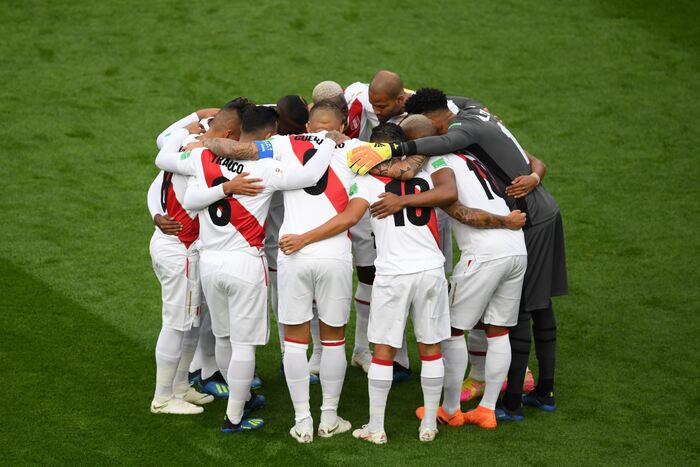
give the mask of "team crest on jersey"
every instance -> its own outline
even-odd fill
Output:
[[[350,126],[351,130],[354,130],[358,128],[360,124],[360,118],[356,116],[350,123]]]
[[[276,167],[273,172],[273,174],[275,177],[282,178],[283,176],[283,172],[282,168]]]

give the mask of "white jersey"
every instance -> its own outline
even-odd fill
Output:
[[[475,157],[469,155],[451,154],[441,157],[431,158],[431,169],[439,168],[447,165],[453,169],[456,179],[459,202],[467,207],[480,209],[495,214],[505,216],[511,213],[505,202],[494,188],[490,173]],[[487,261],[513,255],[527,255],[522,229],[515,231],[503,228],[499,229],[484,229],[474,228],[450,218],[453,231],[462,254],[475,255],[477,261]]]
[[[359,139],[363,141],[369,141],[371,135],[372,129],[378,125],[379,121],[370,102],[368,93],[369,85],[361,82],[356,82],[349,85],[343,93],[348,105],[348,124],[345,133],[349,137]],[[406,115],[405,113],[400,115],[392,117],[388,122],[398,124]]]
[[[371,218],[371,226],[375,236],[377,255],[375,266],[377,275],[397,275],[415,273],[443,267],[444,257],[439,246],[439,235],[436,214],[434,208],[405,208],[400,211],[383,219]],[[350,191],[350,198],[361,198],[371,204],[379,200],[380,193],[388,192],[400,195],[427,191],[433,187],[430,175],[422,170],[415,178],[405,181],[374,175],[358,176]]]
[[[337,146],[333,153],[329,167],[316,185],[302,189],[284,192],[284,220],[279,232],[279,237],[288,234],[300,234],[316,228],[346,209],[348,201],[348,189],[356,177],[347,164],[347,151],[364,143],[356,139],[351,139]],[[352,259],[350,237],[346,231],[335,236],[309,245],[292,255],[297,257],[314,258]],[[281,160],[288,167],[303,166],[313,155],[314,144],[307,135],[289,137],[293,151],[275,151],[275,154],[282,154]],[[282,253],[278,255],[278,260],[282,261],[288,257]]]

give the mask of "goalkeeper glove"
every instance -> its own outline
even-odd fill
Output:
[[[397,143],[367,143],[352,149],[348,153],[348,165],[352,171],[360,175],[364,175],[371,169],[380,163],[394,156],[401,156],[401,145]]]

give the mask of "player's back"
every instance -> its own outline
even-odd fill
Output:
[[[375,264],[377,275],[393,275],[408,274],[443,267],[444,257],[439,246],[439,234],[436,214],[434,208],[416,208],[408,207],[382,219],[371,217],[371,225],[375,238],[377,253]],[[376,175],[368,175],[357,178],[350,191],[351,198],[358,197],[365,199],[370,205],[380,199],[379,195],[386,192],[395,194],[398,196],[426,191],[432,188],[432,181],[428,172],[422,171],[415,178],[404,181]]]
[[[244,172],[248,172],[252,178],[261,178],[265,188],[260,194],[253,196],[232,195],[219,200],[200,213],[200,239],[203,250],[229,251],[234,250],[248,250],[253,254],[260,254],[263,247],[265,235],[264,223],[268,213],[271,197],[275,190],[273,178],[282,174],[279,162],[269,159],[254,161],[239,161],[214,155],[210,150],[193,150],[191,157],[201,157],[201,164],[197,176],[199,187],[212,187],[226,182]]]
[[[480,209],[498,215],[505,216],[509,214],[510,210],[496,187],[492,176],[479,160],[472,156],[459,154],[452,154],[443,157],[454,171],[457,187],[459,202],[469,208]],[[482,229],[470,227],[451,218],[451,223],[458,244],[463,254],[471,254],[476,255],[477,259],[483,261],[514,255],[525,255],[526,251],[522,229],[515,231],[507,229]]]
[[[472,154],[488,168],[495,178],[499,190],[503,192],[513,179],[522,175],[529,175],[531,171],[529,159],[517,140],[505,126],[483,109],[474,108],[459,112],[454,121],[450,124],[450,128],[461,128],[468,132],[472,141],[467,147],[460,149],[460,152],[468,152]],[[558,207],[555,201],[542,185],[538,185],[527,197],[516,200],[507,196],[506,202],[511,209],[519,209],[528,215],[528,225],[534,225],[548,220],[554,217],[558,211]]]
[[[363,143],[355,138],[336,146],[329,167],[315,185],[301,189],[284,191],[284,220],[280,229],[280,237],[286,234],[299,234],[313,229],[323,224],[345,209],[348,202],[348,189],[356,176],[347,166],[347,151]],[[307,246],[296,254],[300,257],[351,259],[351,244],[348,234],[344,232],[333,237]],[[281,154],[281,160],[286,166],[295,167],[305,165],[313,156],[320,140],[316,134],[289,136],[289,146],[291,150],[274,152]]]

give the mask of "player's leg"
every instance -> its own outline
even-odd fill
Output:
[[[220,349],[218,353],[217,348],[217,340],[212,331],[211,313],[205,299],[202,300],[199,337],[193,361],[190,367],[190,380],[192,380],[192,368],[199,368],[198,379],[192,384],[200,391],[218,398],[228,398],[229,391],[227,383],[219,366],[220,363],[226,373],[230,356],[230,343],[227,335],[219,343]],[[217,363],[217,353],[221,361]]]
[[[322,348],[320,333],[320,323],[315,301],[312,307],[314,316],[311,321],[310,328],[311,339],[313,346],[311,356],[309,360],[309,370],[311,375],[319,376],[321,357],[323,346]]]
[[[227,375],[229,386],[229,395],[226,412],[226,419],[221,430],[225,432],[233,432],[260,428],[264,423],[263,419],[246,417],[250,412],[264,404],[264,399],[250,390],[255,371],[255,356],[256,346],[266,344],[269,337],[269,328],[267,304],[267,266],[263,257],[255,257],[242,252],[229,257],[223,269],[228,297],[229,327],[232,352]]]
[[[349,318],[352,295],[352,265],[351,261],[327,260],[320,260],[315,263],[316,277],[315,295],[320,323],[320,336],[323,349],[320,364],[320,378],[323,401],[321,408],[321,417],[318,429],[319,436],[328,437],[351,430],[351,424],[337,414],[347,366],[345,351],[345,326]]]
[[[445,371],[443,386],[443,400],[441,408],[443,410],[438,409],[438,418],[441,422],[457,426],[461,425],[460,388],[467,368],[468,362],[467,346],[464,335],[464,330],[453,327],[451,329],[451,337],[442,342],[441,348],[443,356]]]
[[[526,394],[523,398],[524,404],[540,408],[546,411],[553,411],[556,407],[554,396],[554,374],[556,355],[556,321],[550,300],[548,308],[541,310],[536,310],[531,312],[533,324],[533,335],[536,355],[538,360],[539,373],[536,387],[533,392]]]
[[[278,265],[279,322],[283,323],[285,329],[283,364],[285,377],[295,412],[295,423],[290,432],[291,436],[301,443],[310,443],[313,439],[313,421],[310,410],[309,382],[310,378],[309,365],[307,353],[309,345],[310,323],[313,316],[312,311],[312,305],[314,289],[312,263],[301,259],[287,259],[279,260]]]
[[[352,366],[360,367],[367,373],[371,360],[371,353],[369,347],[369,341],[367,337],[367,332],[372,291],[372,285],[374,281],[375,271],[374,266],[356,266],[358,281],[354,296],[354,303],[356,312],[355,333],[354,346],[351,361]]]
[[[482,326],[478,325],[468,332],[467,343],[470,365],[470,371],[468,377],[464,381],[462,385],[461,401],[467,401],[473,399],[482,395],[484,390],[485,368],[485,361],[487,345],[486,333]]]

